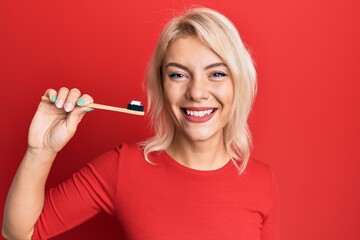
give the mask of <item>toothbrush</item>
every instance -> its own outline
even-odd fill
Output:
[[[106,105],[94,103],[89,104],[86,106],[91,108],[98,109],[113,111],[136,115],[140,115],[142,116],[145,114],[143,108],[144,110],[144,108],[139,101],[132,101],[132,102],[128,104],[128,108],[123,108]],[[48,96],[42,96],[41,99],[45,101],[51,102]]]

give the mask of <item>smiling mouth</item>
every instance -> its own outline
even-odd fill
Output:
[[[214,108],[215,109],[199,110],[191,110],[183,108],[182,110],[187,116],[196,117],[200,118],[203,117],[207,116],[213,113],[216,109]]]

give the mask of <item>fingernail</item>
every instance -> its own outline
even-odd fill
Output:
[[[84,104],[84,100],[80,98],[80,99],[77,100],[77,104],[78,106],[82,106]]]
[[[94,108],[88,108],[83,111],[85,112],[90,112],[94,110]]]
[[[64,108],[66,112],[70,112],[72,108],[72,103],[66,103],[64,107]]]
[[[52,96],[51,99],[52,102],[55,102],[57,98],[56,96]]]
[[[59,108],[61,108],[63,105],[64,101],[61,99],[57,99],[55,105]]]

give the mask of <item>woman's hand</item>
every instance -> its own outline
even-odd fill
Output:
[[[82,95],[78,89],[74,88],[70,90],[64,87],[58,90],[58,92],[53,89],[48,89],[45,94],[52,102],[43,101],[40,103],[30,126],[28,140],[28,151],[35,152],[40,151],[55,154],[62,149],[75,133],[78,125],[85,113],[93,109],[86,107],[86,105],[93,102],[92,97],[86,94]]]
[[[9,239],[30,239],[33,234],[35,224],[43,208],[44,202],[44,192],[46,180],[52,164],[58,151],[62,149],[74,134],[80,121],[83,117],[86,111],[91,110],[86,106],[94,100],[88,95],[82,95],[78,89],[73,89],[61,88],[58,92],[53,89],[49,89],[44,93],[52,102],[41,101],[30,126],[28,140],[28,149],[21,163],[10,188],[5,207],[2,233]]]

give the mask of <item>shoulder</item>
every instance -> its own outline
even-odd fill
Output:
[[[138,145],[134,144],[131,144],[123,143],[101,154],[91,161],[88,165],[97,169],[101,169],[105,168],[112,169],[117,169],[123,160],[128,159],[137,159],[142,157],[142,150]]]
[[[260,161],[259,161],[255,159],[250,159],[247,165],[245,172],[251,172],[252,174],[263,175],[267,175],[272,173],[272,171],[269,165]]]
[[[268,191],[272,189],[274,184],[275,184],[274,177],[273,173],[269,165],[267,164],[254,159],[250,159],[244,172],[243,173],[243,177],[248,180],[252,182],[255,186],[264,190]]]
[[[122,154],[138,155],[142,155],[143,154],[143,150],[142,149],[139,145],[135,144],[122,143],[121,145],[120,145],[116,148],[119,153]]]
[[[108,161],[111,159],[117,159],[123,157],[127,155],[142,155],[142,150],[138,145],[134,144],[131,144],[123,143],[119,145],[110,150],[107,151],[99,155],[96,159],[106,160]]]

